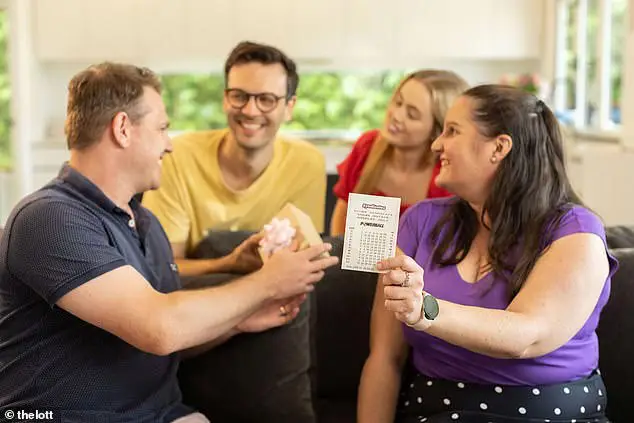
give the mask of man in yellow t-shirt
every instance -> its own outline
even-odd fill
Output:
[[[294,62],[274,47],[243,41],[232,51],[225,64],[226,88],[223,103],[228,122],[229,129],[192,132],[175,138],[173,152],[163,158],[161,186],[158,190],[144,193],[143,202],[159,219],[171,243],[182,276],[191,276],[217,272],[250,272],[262,265],[256,251],[258,236],[251,237],[228,256],[218,259],[185,259],[211,229],[258,231],[267,223],[288,203],[292,203],[310,216],[318,231],[323,231],[325,210],[326,184],[325,158],[316,147],[305,141],[284,139],[277,136],[280,125],[291,117],[296,98],[296,91],[299,80]]]

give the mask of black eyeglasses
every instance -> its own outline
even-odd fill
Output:
[[[286,96],[278,96],[272,93],[249,93],[237,88],[233,88],[231,89],[225,89],[225,95],[230,106],[236,109],[241,109],[245,107],[252,97],[255,98],[255,102],[258,109],[263,113],[268,113],[277,107],[279,101],[286,98]]]

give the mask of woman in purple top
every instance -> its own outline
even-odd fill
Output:
[[[358,418],[359,423],[382,422],[606,422],[604,411],[606,405],[605,388],[598,370],[598,343],[595,331],[601,310],[609,297],[610,281],[618,263],[608,254],[603,225],[597,216],[582,206],[566,175],[561,134],[554,114],[538,98],[514,88],[487,84],[470,89],[457,100],[447,114],[442,135],[431,146],[440,156],[442,168],[435,182],[456,195],[451,198],[425,200],[404,213],[399,230],[397,256],[378,264],[384,272],[377,287],[371,322],[371,351],[364,368],[359,391]],[[410,351],[412,371],[402,371]]]

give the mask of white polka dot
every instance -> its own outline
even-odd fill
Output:
[[[459,418],[459,414],[455,413],[454,412],[451,416],[452,420],[458,420]]]
[[[601,389],[598,390],[598,395],[601,396],[603,396],[603,393]]]
[[[414,388],[414,384],[412,383],[410,386],[410,388]]]
[[[427,384],[427,386],[432,386],[433,384],[433,382],[432,381],[428,381]]]
[[[409,406],[409,401],[405,401],[404,406],[407,406],[405,407]]]
[[[520,407],[518,410],[519,413],[523,415],[526,414],[527,410],[523,407]]]
[[[585,393],[589,393],[589,388],[586,386],[585,385],[583,389]]]
[[[498,392],[498,394],[503,392],[503,389],[501,387],[497,386],[494,389],[497,394]]]
[[[482,403],[481,402],[480,407],[482,410],[486,410],[488,409],[488,405],[486,403]]]
[[[451,403],[451,401],[447,398],[446,397],[443,401],[444,404],[446,405],[450,405]]]
[[[422,399],[423,398],[419,397],[418,396],[417,401],[419,404],[422,403]]]
[[[561,412],[560,408],[555,408],[554,410],[554,414],[556,415],[560,415],[561,413]]]
[[[600,411],[601,409],[601,405],[597,405],[597,411]]]
[[[427,418],[423,418],[423,419],[419,421],[422,423],[423,423],[427,421]]]
[[[535,387],[532,391],[533,394],[537,396],[538,395],[540,395],[540,390],[536,388]]]
[[[583,406],[580,407],[580,412],[583,413],[587,412],[586,411],[586,408]]]
[[[570,390],[568,387],[564,387],[563,390],[564,393],[566,394],[570,394],[571,391]]]
[[[572,419],[571,422],[572,423],[576,423],[576,419]]]
[[[550,420],[549,419],[545,419],[545,423],[550,423]]]
[[[460,382],[457,384],[458,388],[463,389],[465,387],[464,383]]]

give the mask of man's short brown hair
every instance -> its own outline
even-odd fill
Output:
[[[226,60],[224,69],[225,77],[225,86],[228,81],[228,75],[232,67],[238,65],[256,62],[265,65],[278,64],[282,65],[286,72],[287,76],[287,91],[286,95],[287,101],[297,94],[296,93],[299,83],[299,77],[295,62],[279,49],[269,45],[247,41],[242,41],[233,49]]]
[[[104,131],[118,112],[126,112],[133,123],[142,118],[146,111],[141,109],[139,103],[146,87],[150,87],[161,93],[161,84],[157,76],[149,69],[127,64],[105,62],[90,67],[74,76],[68,86],[68,94],[67,113],[65,129],[69,149],[84,149],[92,145],[100,139]]]

